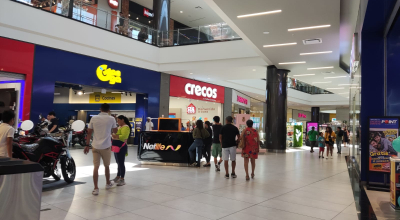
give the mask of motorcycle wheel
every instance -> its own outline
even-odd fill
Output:
[[[60,161],[61,165],[62,175],[64,179],[67,183],[71,183],[74,182],[75,177],[76,173],[76,168],[75,163],[72,157],[71,158],[63,157],[62,157]]]

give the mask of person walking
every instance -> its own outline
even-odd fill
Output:
[[[316,147],[317,140],[318,134],[318,133],[315,129],[315,127],[311,127],[313,128],[308,132],[307,137],[309,139],[311,147],[311,151],[309,152],[313,153],[314,151],[314,147]]]
[[[0,124],[0,156],[4,157],[8,157],[12,158],[12,146],[14,135],[15,130],[14,130],[13,126],[15,122],[15,114],[12,110],[8,110],[3,112],[2,117],[2,122],[4,122]]]
[[[213,119],[214,123],[212,126],[213,137],[212,150],[212,155],[214,158],[215,169],[216,171],[220,171],[220,165],[222,162],[222,151],[220,139],[219,137],[222,126],[220,122],[220,117],[218,116],[214,116]],[[218,155],[220,158],[219,162],[218,160]]]
[[[150,131],[154,129],[154,125],[152,121],[151,123],[151,117],[147,117],[147,120],[145,124],[145,131]]]
[[[98,180],[98,170],[100,166],[100,159],[102,159],[105,170],[106,185],[106,189],[110,189],[114,184],[110,180],[110,172],[109,168],[111,157],[111,132],[116,133],[118,130],[115,121],[113,117],[109,115],[110,111],[110,105],[105,103],[101,105],[101,106],[99,115],[93,116],[90,121],[87,134],[86,145],[84,151],[86,155],[89,151],[89,144],[93,133],[92,151],[94,168],[93,173],[94,190],[92,192],[93,195],[99,195]]]
[[[324,139],[325,137],[325,142],[327,149],[327,155],[326,159],[330,158],[329,157],[329,152],[331,153],[331,157],[333,160],[332,152],[333,154],[333,148],[334,142],[336,138],[336,136],[335,132],[333,132],[331,127],[327,127],[326,129]]]
[[[57,133],[59,130],[59,121],[57,117],[56,119],[56,113],[53,111],[49,112],[49,113],[47,117],[47,119],[50,123],[48,125],[48,129],[49,133]]]
[[[188,150],[191,162],[190,160],[190,166],[199,167],[200,167],[200,163],[204,141],[203,142],[204,139],[209,137],[210,135],[207,130],[203,128],[203,123],[201,120],[197,120],[196,123],[196,127],[193,131],[192,136],[193,134],[194,141]],[[196,150],[197,152],[197,161],[196,158]]]
[[[121,115],[120,114],[117,118],[117,122],[119,126],[117,133],[113,133],[112,136],[113,141],[112,142],[113,148],[119,148],[118,152],[114,151],[114,154],[116,162],[118,166],[117,176],[113,179],[114,183],[118,184],[117,185],[117,186],[121,186],[125,185],[125,164],[124,164],[127,151],[127,140],[129,137],[131,130],[131,125],[129,121],[125,116]]]
[[[240,134],[238,129],[236,126],[232,125],[233,119],[231,116],[227,116],[225,122],[227,123],[221,129],[220,136],[219,134],[221,145],[222,143],[222,155],[224,162],[225,171],[226,173],[225,178],[229,180],[229,158],[232,162],[232,170],[231,177],[236,179],[237,175],[235,174],[236,160],[236,149],[237,145],[236,138],[236,136],[238,140],[240,138]]]
[[[344,131],[343,135],[344,134],[343,140],[344,146],[344,147],[348,147],[345,145],[349,143],[349,132],[346,127],[345,129],[344,127],[343,133]]]
[[[209,167],[211,166],[210,162],[211,154],[212,136],[211,133],[212,135],[211,123],[208,121],[207,121],[203,124],[205,124],[205,128],[208,132],[210,134],[209,137],[205,138],[204,140],[204,144],[203,155],[205,158],[207,163],[202,167]]]
[[[244,159],[244,167],[246,174],[246,180],[250,180],[248,169],[249,159],[251,162],[251,166],[252,170],[251,174],[251,178],[254,178],[255,162],[256,159],[258,159],[259,147],[260,139],[259,141],[259,136],[257,130],[252,127],[253,125],[253,121],[251,120],[247,120],[246,123],[247,127],[242,133],[240,137],[243,139],[244,143],[244,147],[242,150],[242,156]]]
[[[341,154],[341,145],[343,140],[344,134],[343,129],[342,131],[341,127],[337,127],[337,131],[336,133],[337,137],[336,140],[337,150],[338,148],[337,154]]]
[[[323,153],[324,155],[325,145],[325,140],[323,136],[323,133],[321,132],[319,132],[318,142],[319,150],[319,158],[322,158],[320,157],[324,158]]]

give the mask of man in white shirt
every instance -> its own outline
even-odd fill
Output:
[[[145,131],[149,131],[153,130],[154,126],[152,122],[151,123],[151,118],[149,117],[147,117],[147,121],[145,125]]]
[[[0,125],[0,156],[7,157],[12,157],[12,144],[14,136],[14,132],[15,132],[13,127],[15,120],[15,114],[13,111],[9,110],[3,112],[2,119],[3,123],[1,124]]]
[[[106,189],[112,188],[113,184],[110,180],[110,172],[109,168],[111,157],[111,148],[112,144],[111,139],[111,133],[117,133],[117,128],[115,119],[109,115],[110,109],[110,105],[106,103],[102,104],[100,109],[101,113],[98,115],[92,117],[89,124],[86,142],[86,146],[83,153],[87,154],[89,151],[89,143],[93,132],[93,137],[92,148],[94,169],[93,172],[94,189],[92,192],[93,195],[99,195],[98,180],[98,170],[100,166],[100,159],[102,159],[105,169],[106,185]]]

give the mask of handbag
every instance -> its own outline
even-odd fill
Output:
[[[244,131],[242,136],[240,137],[240,141],[238,145],[239,150],[240,149],[243,149],[245,146],[245,136],[246,132]]]
[[[121,148],[125,146],[126,145],[126,141],[125,143],[124,141],[121,147],[114,145],[112,145],[111,151],[115,153],[119,153]]]

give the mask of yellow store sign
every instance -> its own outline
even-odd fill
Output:
[[[102,94],[104,93],[94,92],[96,93],[91,93],[89,99],[89,103],[121,103],[121,94],[119,93],[110,93]]]

